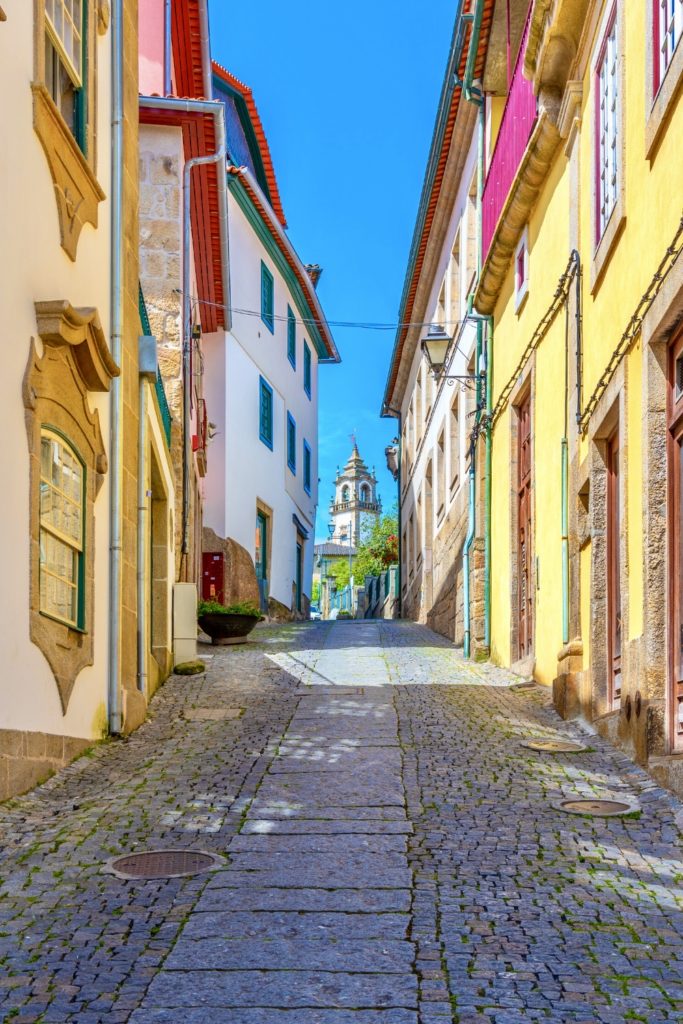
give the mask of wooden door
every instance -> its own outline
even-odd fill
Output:
[[[608,659],[608,700],[612,708],[619,708],[621,700],[622,614],[622,607],[620,583],[620,560],[621,504],[619,490],[620,481],[619,466],[619,436],[617,431],[607,443],[607,637]]]
[[[683,751],[683,334],[672,345],[670,353],[668,400],[668,436],[669,570],[668,605],[669,689],[667,707],[670,746],[673,751]]]
[[[518,514],[518,657],[522,659],[533,652],[533,575],[532,571],[533,557],[532,516],[532,448],[531,399],[530,394],[523,402],[518,411],[518,479],[517,492]]]

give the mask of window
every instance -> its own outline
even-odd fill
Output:
[[[445,428],[442,428],[437,440],[437,503],[437,518],[441,518],[445,511],[446,499],[446,474],[445,451]]]
[[[342,495],[341,493],[342,502],[348,502],[350,499],[350,491],[349,486],[345,484],[342,489]]]
[[[303,372],[304,390],[309,399],[311,398],[312,388],[311,389],[312,377],[312,370],[311,351],[308,344],[304,339],[303,348]]]
[[[84,51],[87,34],[86,18],[87,4],[80,0],[45,0],[45,83],[49,93],[81,149],[85,150],[86,99],[84,77]]]
[[[273,391],[269,384],[261,377],[259,381],[260,404],[259,405],[259,434],[260,440],[272,450],[273,446]]]
[[[653,0],[655,5],[654,32],[657,51],[655,55],[655,91],[659,88],[668,70],[683,32],[683,0]]]
[[[453,399],[450,411],[450,486],[452,491],[456,490],[459,484],[461,452],[460,449],[460,431],[459,408],[459,396],[456,394]]]
[[[596,114],[596,214],[597,242],[601,239],[617,202],[620,169],[619,165],[618,136],[619,132],[618,119],[618,74],[617,23],[615,9],[608,27],[596,71],[596,93],[597,97]]]
[[[296,369],[296,321],[294,313],[288,305],[287,314],[287,353],[288,359],[293,368]]]
[[[268,328],[271,333],[274,333],[274,277],[263,262],[261,264],[261,319]]]
[[[307,494],[311,495],[311,449],[308,443],[304,439],[303,446],[303,482],[304,490]]]
[[[370,496],[370,490],[368,485],[364,483],[361,485],[360,492],[360,500],[365,503],[369,503],[371,499]]]
[[[289,412],[287,414],[287,464],[292,473],[296,474],[296,426],[295,421]]]
[[[40,460],[40,612],[78,629],[83,629],[84,482],[84,467],[78,456],[58,434],[48,429],[42,429]]]
[[[515,311],[520,309],[528,293],[529,278],[528,231],[528,227],[526,227],[523,232],[515,252],[515,261],[514,265],[515,275]]]

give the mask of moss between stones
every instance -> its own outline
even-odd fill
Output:
[[[175,666],[174,671],[175,674],[187,676],[190,675],[196,675],[205,671],[206,666],[204,662],[199,660],[181,663]]]

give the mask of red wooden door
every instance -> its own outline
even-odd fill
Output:
[[[668,603],[669,691],[667,704],[670,747],[675,751],[683,751],[683,334],[673,344],[670,353],[669,385],[668,390],[668,464],[669,530],[669,599]]]
[[[202,599],[207,600],[213,600],[224,604],[224,557],[222,553],[204,552],[202,558],[203,563],[202,570]]]
[[[607,447],[607,609],[608,627],[607,631],[608,663],[608,698],[612,708],[619,707],[621,699],[622,614],[620,583],[620,555],[621,509],[619,490],[619,437],[617,432],[609,441]]]
[[[532,527],[532,442],[531,419],[531,400],[529,395],[518,409],[518,486],[517,490],[518,512],[518,657],[523,658],[533,652],[533,605],[532,566],[533,550]]]

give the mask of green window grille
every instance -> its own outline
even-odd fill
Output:
[[[273,448],[273,390],[264,378],[260,377],[259,384],[260,399],[259,406],[259,436],[261,441],[272,450]]]
[[[273,275],[262,261],[261,266],[261,316],[262,320],[272,334],[274,332],[274,282]]]
[[[303,353],[303,372],[304,390],[309,399],[311,398],[311,384],[312,370],[311,351],[308,343],[304,340]]]
[[[287,464],[292,473],[296,474],[296,425],[295,421],[289,412],[287,415]]]

